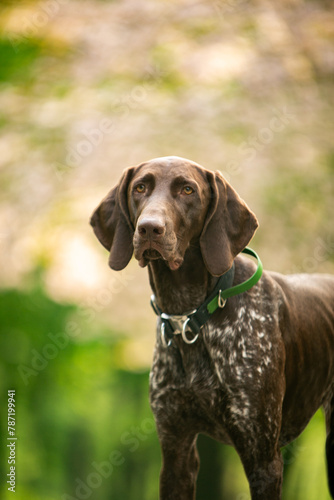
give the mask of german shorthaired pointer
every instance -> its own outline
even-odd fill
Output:
[[[125,170],[119,184],[112,189],[93,214],[91,222],[97,237],[110,254],[109,265],[113,270],[123,270],[134,254],[141,267],[148,266],[149,277],[154,296],[152,303],[158,318],[157,340],[150,380],[150,398],[163,454],[163,464],[160,481],[160,500],[191,500],[195,498],[196,478],[199,466],[196,444],[198,433],[204,433],[223,443],[234,446],[240,456],[248,479],[253,500],[279,500],[281,496],[283,463],[280,448],[295,439],[303,430],[319,407],[323,406],[326,414],[327,436],[326,446],[329,488],[334,499],[334,278],[327,275],[298,275],[284,276],[271,272],[258,273],[253,261],[240,255],[251,239],[258,225],[256,217],[219,172],[214,173],[188,160],[176,157],[167,157],[153,160]],[[228,292],[245,281],[237,295]],[[252,275],[257,277],[250,285],[247,281]]]

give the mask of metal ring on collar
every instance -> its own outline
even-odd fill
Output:
[[[227,299],[222,297],[222,290],[219,290],[218,303],[219,308],[224,308],[225,304],[226,306]]]
[[[163,321],[161,324],[161,338],[163,346],[166,348],[170,346],[172,342],[172,339],[168,339],[170,340],[167,342],[166,337],[165,327],[165,323]]]
[[[187,325],[190,320],[190,318],[189,318],[183,323],[182,337],[185,343],[189,344],[193,344],[197,339],[199,334],[197,334],[190,340],[187,338],[186,333],[186,329]]]

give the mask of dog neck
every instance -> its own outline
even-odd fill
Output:
[[[183,263],[179,269],[175,271],[170,270],[167,263],[161,259],[150,261],[148,265],[150,284],[158,305],[162,311],[168,314],[183,314],[193,310],[199,306],[213,289],[218,279],[211,275],[206,268],[202,256],[199,245],[191,245],[186,251]]]

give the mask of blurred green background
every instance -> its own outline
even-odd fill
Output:
[[[17,463],[16,500],[122,500],[157,500],[160,451],[148,400],[148,376],[154,342],[155,319],[149,305],[150,292],[146,273],[134,261],[119,274],[107,267],[107,254],[94,237],[88,223],[91,212],[117,180],[125,167],[157,156],[176,155],[187,157],[213,170],[220,170],[255,212],[261,224],[252,245],[259,253],[266,268],[282,272],[334,272],[333,186],[334,158],[333,136],[334,14],[331,1],[199,0],[118,0],[69,0],[7,1],[0,3],[0,250],[1,254],[0,333],[1,442],[0,451],[0,498],[12,498],[7,489],[7,389],[16,389]],[[285,449],[284,500],[328,500],[324,453],[325,434],[323,414],[320,410],[300,438]],[[200,437],[201,464],[197,500],[248,500],[248,486],[235,450]]]

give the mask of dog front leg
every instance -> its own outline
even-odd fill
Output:
[[[255,451],[250,459],[249,453],[249,449],[246,458],[241,455],[241,459],[243,463],[249,484],[252,500],[281,500],[282,491],[283,469],[283,461],[279,449],[273,458],[268,458],[267,460],[262,456],[257,459]],[[261,454],[261,450],[259,450],[259,454]]]
[[[196,446],[197,435],[191,436],[179,435],[177,438],[175,435],[165,434],[160,441],[162,452],[163,463],[160,478],[160,500],[195,500],[196,482],[199,467],[199,458]]]

